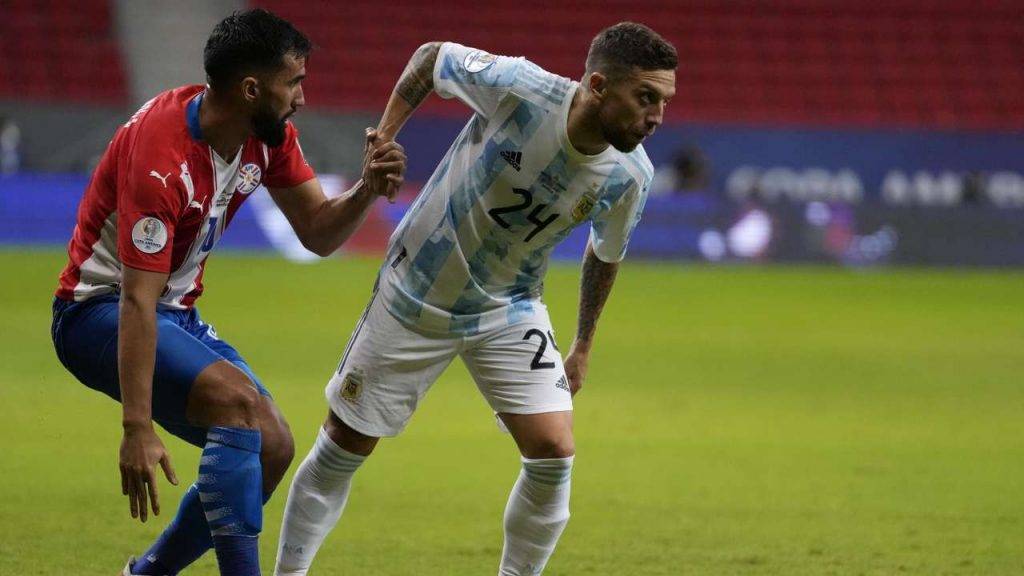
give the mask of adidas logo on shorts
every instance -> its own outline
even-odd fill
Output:
[[[562,375],[555,384],[556,388],[559,388],[569,392],[570,390],[566,377],[566,376]]]

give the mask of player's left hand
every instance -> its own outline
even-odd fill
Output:
[[[156,434],[151,423],[145,425],[126,427],[123,436],[119,455],[122,486],[122,494],[129,497],[131,516],[144,522],[148,519],[147,498],[152,505],[153,515],[159,515],[160,509],[155,468],[159,464],[169,482],[174,485],[178,484],[177,478],[170,461],[170,457],[162,442]]]
[[[384,140],[375,129],[366,128],[366,136],[365,153],[362,176],[364,181],[374,194],[386,197],[389,202],[393,202],[404,180],[407,158],[402,145],[392,140]]]
[[[575,396],[578,391],[582,388],[588,369],[589,357],[589,352],[585,352],[579,349],[574,343],[564,361],[564,367],[569,383],[571,396]]]

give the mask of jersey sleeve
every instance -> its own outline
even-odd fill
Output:
[[[630,238],[640,220],[641,216],[648,193],[649,183],[645,181],[632,187],[614,204],[606,211],[600,213],[593,218],[590,239],[596,256],[604,262],[611,263],[619,262],[624,258]]]
[[[298,140],[298,131],[290,121],[286,125],[286,134],[285,141],[279,146],[269,150],[267,173],[262,181],[267,188],[291,188],[315,177],[315,173],[306,161]]]
[[[518,74],[526,59],[493,55],[484,51],[464,46],[456,43],[446,42],[441,47],[436,60],[433,74],[434,89],[442,98],[449,99],[455,97],[462,101],[483,117],[488,118],[493,115],[502,101],[514,87]]]
[[[171,271],[172,248],[175,229],[185,204],[186,192],[180,175],[182,160],[159,146],[158,139],[140,142],[132,149],[125,161],[118,181],[117,202],[117,242],[119,258],[124,265],[146,271],[167,273]]]

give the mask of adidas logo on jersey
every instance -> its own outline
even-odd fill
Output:
[[[516,171],[520,171],[521,167],[522,153],[519,151],[501,151],[500,153],[501,157],[509,163]]]

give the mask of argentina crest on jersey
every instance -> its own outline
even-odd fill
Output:
[[[586,219],[597,203],[599,194],[599,184],[593,183],[572,209],[572,218],[574,223],[579,223]]]

